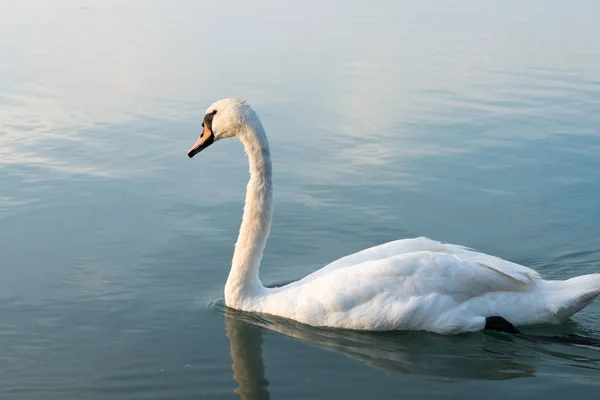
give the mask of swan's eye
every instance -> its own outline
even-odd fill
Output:
[[[214,113],[210,114],[211,118],[206,118],[210,115],[205,115],[205,120],[202,124],[203,130],[199,138],[192,148],[189,150],[188,155],[191,158],[198,153],[209,146],[213,143],[215,138],[213,133],[211,129],[212,127],[212,117]]]
[[[211,112],[206,114],[204,118],[203,127],[205,127],[206,126],[212,133],[212,124],[213,118],[217,111],[215,110],[211,111]]]

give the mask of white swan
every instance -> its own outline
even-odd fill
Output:
[[[296,320],[305,324],[359,330],[421,330],[447,334],[483,330],[492,321],[500,320],[517,326],[557,322],[570,316],[592,302],[600,293],[600,274],[585,275],[562,281],[544,281],[537,272],[524,266],[460,246],[442,243],[425,238],[399,240],[380,245],[342,258],[296,282],[277,288],[264,288],[259,278],[259,267],[266,242],[269,235],[273,209],[270,150],[266,135],[258,116],[247,103],[238,99],[223,99],[210,106],[205,114],[202,135],[187,154],[190,158],[220,139],[237,136],[243,144],[249,160],[250,174],[241,226],[233,257],[231,269],[225,287],[225,303],[229,307],[249,312],[265,313]]]

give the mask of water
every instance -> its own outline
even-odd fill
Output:
[[[0,395],[10,399],[364,398],[368,397],[517,398],[572,396],[595,399],[600,388],[600,351],[595,348],[533,343],[501,335],[481,333],[451,337],[420,333],[362,334],[310,328],[287,321],[259,318],[224,309],[222,293],[241,216],[248,167],[240,143],[222,141],[190,162],[185,153],[198,136],[204,111],[216,99],[233,96],[247,99],[259,113],[270,137],[275,173],[275,217],[260,276],[267,285],[293,281],[346,254],[390,240],[421,235],[468,246],[531,266],[550,279],[599,271],[600,256],[600,43],[598,2],[505,2],[497,4],[463,0],[454,3],[305,1],[294,4],[264,0],[252,2],[39,1],[3,1],[0,14]],[[527,329],[538,334],[577,333],[600,337],[600,301],[561,325]]]

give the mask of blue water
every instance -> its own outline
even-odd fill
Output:
[[[273,0],[216,2],[76,1],[8,0],[0,6],[0,395],[10,399],[383,398],[421,396],[435,398],[597,398],[600,388],[600,350],[581,346],[535,343],[504,335],[480,333],[450,337],[421,333],[362,334],[314,328],[235,312],[223,307],[222,292],[238,230],[248,170],[241,145],[233,140],[220,142],[190,161],[185,154],[198,136],[205,109],[218,98],[243,97],[258,111],[269,136],[274,164],[275,216],[260,273],[265,285],[293,281],[342,256],[373,245],[400,238],[422,236],[468,246],[530,266],[551,279],[600,271],[600,41],[600,5],[596,2],[512,1],[497,3],[461,0],[453,3],[373,1],[361,4],[338,1],[277,2]],[[600,337],[600,302],[596,302],[562,325],[527,328],[537,334],[576,333]]]

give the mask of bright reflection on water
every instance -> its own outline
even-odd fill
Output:
[[[455,3],[374,1],[360,5],[344,1],[258,2],[11,0],[0,3],[0,349],[1,394],[7,398],[382,398],[406,396],[512,398],[574,396],[595,399],[600,383],[600,351],[592,348],[543,344],[485,333],[448,337],[418,333],[369,334],[310,328],[287,321],[251,316],[225,309],[221,298],[241,215],[248,166],[239,142],[220,142],[191,162],[185,154],[199,133],[203,111],[216,99],[233,96],[247,99],[260,114],[271,141],[275,173],[275,217],[260,276],[266,284],[295,280],[343,255],[393,239],[423,235],[465,245],[531,266],[551,279],[599,271],[600,259],[600,43],[598,2],[509,1],[495,4],[464,0]],[[529,328],[539,334],[581,333],[599,337],[600,306],[597,302],[560,326]]]

